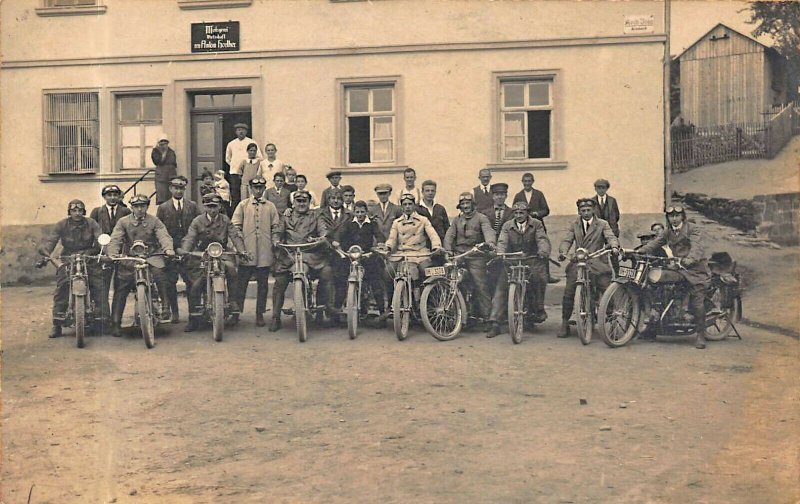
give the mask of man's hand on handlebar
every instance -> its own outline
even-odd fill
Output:
[[[175,251],[171,249],[168,249],[164,252],[166,256],[170,257],[174,257],[176,254],[176,252]]]

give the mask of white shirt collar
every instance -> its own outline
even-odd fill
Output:
[[[588,221],[585,221],[585,220],[581,218],[582,225],[585,227],[583,228],[585,228],[592,225],[594,220],[594,219],[593,215]]]
[[[369,216],[366,216],[364,221],[363,223],[359,223],[357,218],[355,217],[354,216],[352,222],[356,223],[362,226],[363,226],[363,224],[369,223],[371,222],[369,218]]]
[[[179,202],[180,202],[181,206],[183,206],[183,199],[179,200],[173,197],[172,199],[173,205],[173,207],[177,210]]]
[[[677,232],[681,230],[684,223],[685,222],[681,222],[678,226],[671,226],[672,230]]]

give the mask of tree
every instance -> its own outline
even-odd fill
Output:
[[[766,34],[771,36],[775,43],[774,48],[787,60],[787,74],[789,87],[788,92],[790,99],[796,99],[798,95],[798,86],[800,86],[800,3],[796,0],[788,1],[756,1],[749,4],[750,16],[748,23],[757,25],[751,34],[756,37]]]

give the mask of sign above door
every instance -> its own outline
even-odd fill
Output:
[[[217,52],[228,52],[240,50],[240,33],[238,21],[231,21],[227,22],[201,23],[191,23],[191,53]]]

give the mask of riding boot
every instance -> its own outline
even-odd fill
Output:
[[[705,337],[705,332],[703,329],[702,331],[698,331],[696,335],[695,346],[698,349],[704,349],[706,348]]]
[[[268,330],[271,332],[275,332],[281,329],[281,321],[279,316],[274,316],[272,320],[271,324]]]
[[[192,332],[198,329],[199,324],[198,322],[198,318],[190,315],[189,318],[188,322],[185,328],[184,327],[184,332]]]
[[[48,336],[50,338],[57,338],[62,337],[62,328],[60,324],[54,322],[51,330]]]
[[[116,337],[121,337],[121,324],[118,322],[112,322],[111,329],[111,336]]]
[[[256,326],[260,327],[264,327],[266,324],[262,313],[257,313],[256,316]]]
[[[500,334],[500,328],[498,323],[497,322],[493,322],[492,321],[491,326],[487,332],[486,333],[486,338],[493,338]]]
[[[569,336],[570,335],[570,331],[569,320],[567,319],[562,319],[562,324],[560,329],[556,336],[559,338],[565,338]]]

